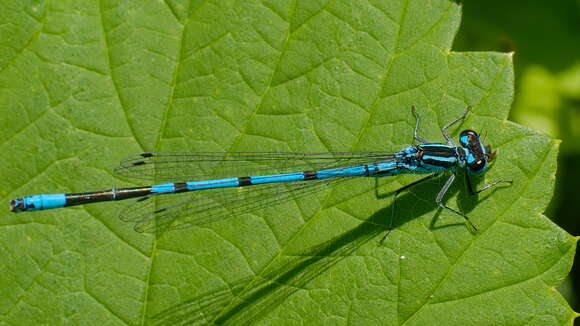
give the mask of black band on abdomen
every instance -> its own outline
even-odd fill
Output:
[[[247,186],[252,185],[251,178],[252,177],[239,177],[238,180],[238,185],[241,186]]]
[[[316,171],[305,171],[303,172],[304,180],[313,180],[318,179],[318,176]]]

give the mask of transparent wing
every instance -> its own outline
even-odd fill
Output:
[[[264,208],[274,206],[288,201],[310,196],[314,200],[314,194],[332,184],[351,179],[351,177],[336,178],[297,182],[258,185],[239,188],[227,188],[179,193],[160,193],[141,198],[121,211],[120,217],[123,221],[134,222],[136,232],[160,232],[178,229],[215,222]]]
[[[127,158],[121,162],[114,172],[118,175],[130,178],[175,182],[242,176],[248,176],[264,174],[292,172],[304,170],[314,170],[323,168],[342,167],[365,164],[392,159],[392,153],[382,152],[355,152],[333,153],[306,153],[284,152],[244,152],[224,153],[218,152],[174,153],[150,152]]]

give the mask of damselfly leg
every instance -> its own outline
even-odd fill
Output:
[[[477,229],[474,224],[470,221],[469,217],[452,208],[451,208],[442,202],[443,198],[456,178],[455,174],[452,174],[446,182],[438,194],[436,198],[436,202],[439,207],[446,209],[462,217],[466,220],[468,225],[474,233]]]
[[[471,109],[471,106],[467,106],[464,112],[461,116],[444,126],[441,131],[444,138],[447,140],[448,144],[454,147],[457,147],[456,143],[452,140],[452,138],[448,135],[447,130],[449,128],[455,124],[464,120],[468,114]]]
[[[416,120],[416,122],[414,130],[414,140],[416,140],[420,142],[421,143],[431,143],[428,140],[418,135],[418,132],[420,124],[420,118],[416,111],[416,109],[414,105],[411,108],[412,113]]]
[[[431,179],[439,175],[437,174],[433,174],[418,180],[410,184],[404,186],[400,188],[393,193],[392,210],[390,222],[387,230],[379,242],[379,245],[382,245],[384,241],[392,231],[396,217],[396,200],[398,195],[402,192],[422,183]]]
[[[473,185],[472,184],[471,177],[467,171],[467,169],[465,173],[465,178],[467,186],[468,191],[470,195],[474,195],[478,194],[495,186],[501,183],[513,184],[513,181],[509,180],[502,180],[504,179],[497,180],[484,186],[483,188],[478,190],[474,189]]]

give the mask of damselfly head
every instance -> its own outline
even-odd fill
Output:
[[[466,165],[469,172],[473,174],[478,174],[484,172],[488,166],[488,161],[492,161],[495,156],[495,153],[491,151],[491,147],[483,145],[477,132],[468,129],[461,132],[459,139],[460,144],[466,151]]]

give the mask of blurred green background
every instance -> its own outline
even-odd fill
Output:
[[[580,0],[562,0],[556,1],[534,0],[517,0],[513,1],[497,0],[479,1],[467,0],[463,2],[463,21],[454,45],[454,51],[489,51],[514,52],[514,60],[516,81],[514,101],[510,115],[510,119],[523,125],[539,130],[562,141],[560,149],[556,186],[556,192],[548,209],[546,215],[574,236],[580,235],[580,24]],[[574,267],[569,277],[559,288],[576,312],[580,310],[580,258],[576,255]]]

